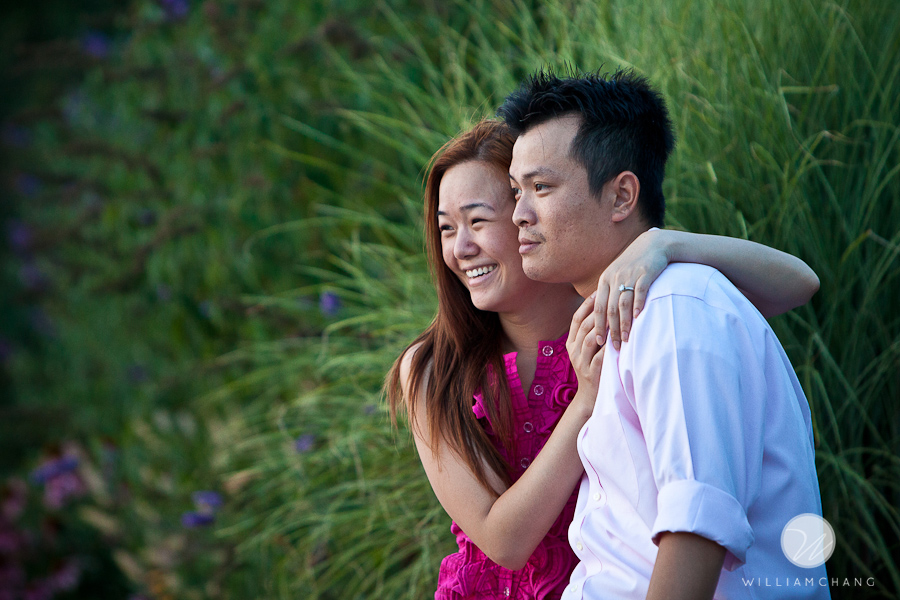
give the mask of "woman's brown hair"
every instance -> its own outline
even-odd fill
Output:
[[[428,432],[436,455],[439,444],[445,443],[463,459],[483,485],[491,490],[485,465],[509,484],[508,465],[473,413],[473,395],[480,390],[483,395],[485,409],[493,429],[506,448],[510,451],[510,391],[506,382],[502,348],[502,327],[497,313],[481,311],[473,305],[467,288],[443,261],[440,232],[437,223],[440,183],[445,173],[454,166],[469,162],[482,162],[508,172],[514,139],[505,124],[491,120],[484,120],[442,146],[431,159],[424,194],[426,251],[439,299],[437,314],[431,325],[399,356],[386,378],[385,388],[392,420],[395,424],[398,410],[407,408],[411,427],[424,426],[414,422],[418,402],[425,402]],[[408,398],[403,397],[400,382],[400,366],[406,354],[415,347],[410,363]]]

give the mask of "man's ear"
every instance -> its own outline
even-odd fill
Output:
[[[621,222],[628,218],[631,214],[637,211],[640,188],[640,183],[637,177],[633,172],[628,171],[624,171],[608,182],[608,193],[613,197],[612,222]]]

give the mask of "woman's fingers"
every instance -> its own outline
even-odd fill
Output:
[[[578,372],[583,369],[580,363],[581,358],[584,353],[585,339],[594,329],[593,310],[593,297],[588,297],[578,309],[573,316],[566,345],[570,360]]]
[[[606,342],[607,319],[606,321],[607,306],[609,301],[611,290],[607,281],[602,276],[599,281],[594,303],[594,320],[596,328],[599,332],[597,336],[597,345],[603,346]]]
[[[621,332],[620,337],[621,341],[627,342],[631,327],[632,319],[632,309],[635,298],[635,290],[624,290],[619,295],[618,302],[619,328]]]
[[[610,340],[612,341],[614,347],[618,350],[621,344],[619,302],[622,292],[617,289],[611,293],[606,312],[606,317]],[[626,294],[630,294],[630,292],[623,292]]]

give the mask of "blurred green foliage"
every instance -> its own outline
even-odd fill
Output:
[[[612,5],[580,1],[332,2],[147,0],[127,4],[96,29],[87,28],[70,41],[28,47],[19,59],[24,73],[53,80],[4,123],[7,249],[2,271],[0,360],[6,381],[0,430],[8,474],[64,464],[66,472],[29,483],[31,496],[75,474],[65,502],[40,509],[68,527],[71,539],[100,540],[136,593],[155,598],[421,598],[433,593],[440,558],[453,549],[448,520],[431,492],[405,431],[392,432],[380,400],[380,381],[394,359],[433,316],[435,300],[422,252],[421,177],[428,158],[450,136],[493,110],[523,75],[543,65],[632,66],[649,76],[668,97],[680,141],[665,183],[671,227],[750,238],[801,256],[819,273],[823,287],[811,303],[773,321],[800,377],[813,409],[824,513],[837,530],[838,548],[827,566],[832,577],[874,577],[874,588],[832,588],[834,597],[900,598],[900,473],[898,255],[900,248],[900,45],[900,7],[875,0],[780,2],[653,1]],[[82,572],[95,574],[110,567],[82,558]],[[212,502],[198,491],[216,491],[223,503]]]

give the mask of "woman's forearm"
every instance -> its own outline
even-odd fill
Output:
[[[479,542],[475,537],[469,535],[490,558],[502,566],[515,570],[523,567],[556,520],[572,494],[582,475],[583,469],[576,447],[577,435],[590,415],[593,398],[583,404],[577,396],[558,421],[554,431],[538,455],[519,479],[494,502],[484,520]]]
[[[819,281],[814,271],[802,260],[792,255],[758,243],[731,237],[689,233],[672,230],[661,230],[666,237],[666,251],[670,262],[687,262],[707,264],[720,271],[740,289],[765,317],[773,317],[806,303],[819,288]]]

